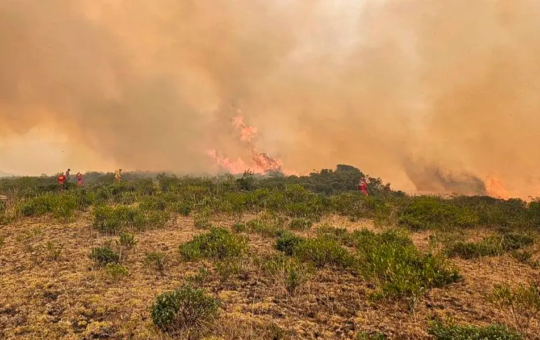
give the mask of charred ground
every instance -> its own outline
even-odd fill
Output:
[[[87,173],[84,189],[73,187],[60,193],[53,177],[0,179],[0,192],[10,198],[0,208],[0,337],[8,339],[188,339],[535,339],[540,332],[540,282],[537,241],[540,224],[540,203],[497,199],[482,196],[441,198],[432,196],[413,197],[394,191],[379,179],[371,178],[368,198],[355,191],[361,171],[342,164],[335,170],[324,170],[304,177],[264,176],[178,177],[170,175],[126,174],[122,183],[113,184],[113,174]]]

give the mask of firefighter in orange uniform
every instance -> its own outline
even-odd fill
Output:
[[[57,184],[58,182],[61,191],[63,191],[65,187],[66,177],[64,174],[61,174],[57,179]]]
[[[81,187],[83,182],[83,176],[79,171],[76,175],[77,183],[78,187]]]

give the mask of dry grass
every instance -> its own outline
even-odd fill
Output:
[[[406,303],[374,302],[367,297],[377,288],[354,274],[327,268],[313,272],[293,296],[286,289],[283,275],[267,273],[256,259],[277,255],[272,239],[255,234],[248,234],[251,255],[243,259],[238,270],[228,277],[222,278],[211,261],[183,262],[178,252],[178,246],[206,230],[195,229],[192,218],[179,217],[165,228],[137,233],[137,244],[131,249],[122,251],[122,263],[129,271],[129,276],[113,279],[88,257],[92,249],[118,237],[102,236],[91,228],[90,216],[82,214],[72,223],[59,223],[47,218],[20,220],[2,227],[0,231],[4,239],[0,254],[0,339],[169,339],[154,327],[149,316],[149,308],[160,293],[177,288],[204,267],[210,275],[197,284],[215,297],[219,297],[223,303],[219,319],[205,334],[210,339],[354,339],[358,331],[381,331],[390,339],[430,339],[426,332],[431,316],[450,317],[459,322],[481,325],[505,322],[504,312],[488,307],[484,296],[495,284],[504,283],[515,285],[540,278],[538,271],[513,259],[508,255],[470,260],[453,259],[465,280],[445,288],[430,290],[413,311],[409,310]],[[353,230],[364,228],[378,230],[371,221],[352,222],[344,218],[333,216],[324,218],[309,231],[301,231],[301,235],[314,235],[317,227],[325,223]],[[145,265],[146,253],[157,252],[167,254],[163,272]],[[429,232],[420,232],[411,235],[417,247],[424,251],[429,249]],[[57,258],[48,255],[47,242],[63,247]],[[212,220],[215,226],[230,227],[236,220],[224,218]],[[534,319],[530,334],[540,334],[540,324]]]

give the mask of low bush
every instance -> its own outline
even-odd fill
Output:
[[[246,225],[249,232],[258,234],[264,237],[270,237],[268,238],[278,237],[285,231],[280,227],[276,224],[269,223],[265,220],[256,219],[249,221]]]
[[[450,245],[446,248],[446,252],[447,256],[452,257],[460,257],[464,259],[470,259],[483,257],[490,256],[499,256],[503,254],[504,250],[501,244],[501,241],[499,237],[489,237],[479,242],[465,242],[461,241]]]
[[[533,245],[535,240],[532,236],[524,234],[514,233],[506,233],[501,236],[501,245],[504,251],[512,251],[522,249],[527,247]]]
[[[129,249],[133,248],[138,242],[136,239],[134,234],[128,233],[123,233],[120,235],[119,242],[120,244],[126,248]]]
[[[449,325],[439,322],[434,322],[429,326],[428,333],[436,340],[520,340],[524,339],[523,335],[502,325],[491,325],[484,327],[470,326],[449,324]]]
[[[41,216],[50,213],[52,213],[55,218],[69,218],[78,207],[78,203],[77,199],[74,195],[64,194],[58,194],[48,193],[43,195],[26,200],[21,202],[17,205],[16,209],[20,215],[28,217],[31,216]]]
[[[121,277],[128,276],[129,272],[127,268],[117,263],[111,262],[106,264],[105,269],[108,275],[112,278],[116,280],[120,279]]]
[[[239,276],[245,278],[249,275],[246,265],[247,264],[242,258],[236,257],[226,258],[217,262],[215,268],[216,272],[219,276],[221,283],[228,281],[232,276]]]
[[[138,230],[144,230],[150,228],[158,228],[164,226],[169,218],[169,214],[164,211],[144,211],[137,207],[121,206],[116,207],[106,206],[99,206],[94,208],[94,218],[93,227],[101,232],[105,233],[114,234],[126,229],[131,228]]]
[[[337,228],[327,225],[322,225],[316,229],[317,235],[322,236],[333,239],[345,245],[352,246],[352,240],[351,235],[346,228]]]
[[[333,266],[342,268],[353,269],[357,265],[358,261],[349,251],[342,247],[339,243],[332,239],[323,237],[319,237],[315,238],[309,238],[297,243],[295,247],[293,248],[292,253],[302,261],[309,262],[319,268],[326,266]]]
[[[290,223],[290,228],[294,230],[308,230],[313,226],[313,222],[311,220],[303,218],[294,218]]]
[[[304,285],[308,278],[306,271],[302,268],[295,266],[289,268],[285,273],[285,278],[284,282],[286,290],[289,294],[294,295],[301,286]]]
[[[151,308],[151,317],[154,324],[163,331],[197,330],[206,325],[217,316],[220,303],[218,299],[208,296],[202,289],[196,289],[186,286],[186,287],[159,295]]]
[[[148,197],[144,197],[140,200],[139,207],[141,209],[147,211],[164,211],[168,208],[167,203],[162,197],[156,196],[146,196]]]
[[[536,269],[540,268],[540,261],[536,260],[533,260],[533,253],[530,251],[512,251],[510,254],[515,260],[519,262],[527,265],[534,269]]]
[[[466,207],[461,207],[449,200],[445,200],[434,197],[418,197],[413,199],[411,203],[403,207],[399,212],[399,216],[398,220],[400,225],[408,227],[414,230],[433,229],[448,227],[471,227],[479,224],[479,218],[475,212]]]
[[[378,332],[358,332],[356,336],[356,340],[383,340],[387,339],[384,333]]]
[[[414,303],[418,297],[431,288],[444,286],[460,280],[458,272],[447,263],[444,258],[430,254],[423,254],[417,249],[409,238],[397,231],[389,231],[379,234],[365,230],[352,233],[354,238],[362,266],[362,273],[368,279],[375,279],[381,287],[380,293],[374,295],[391,299],[408,298]]]
[[[199,284],[199,285],[205,282],[210,275],[210,272],[205,268],[199,268],[196,274],[193,274],[185,277],[186,282],[189,282]]]
[[[148,266],[153,266],[157,271],[162,272],[163,272],[166,255],[165,253],[159,252],[149,252],[151,253],[146,253],[145,258],[145,264]]]
[[[194,220],[194,227],[197,229],[201,229],[208,230],[212,228],[212,224],[207,218],[201,217],[196,217]]]
[[[242,233],[248,231],[248,228],[246,224],[242,223],[236,223],[232,226],[232,230],[237,233]]]
[[[116,253],[113,249],[108,246],[105,246],[101,247],[97,247],[92,249],[90,256],[90,258],[94,260],[98,265],[103,266],[107,265],[109,263],[118,263],[120,260],[120,255]]]
[[[180,202],[176,202],[171,205],[170,208],[171,211],[179,214],[186,217],[190,215],[193,209],[192,205],[188,202],[184,201]]]
[[[234,257],[242,255],[247,249],[247,239],[239,235],[231,234],[228,230],[221,228],[212,228],[209,233],[202,234],[194,237],[192,241],[185,243],[180,246],[180,253],[185,260],[196,260],[202,258],[223,259],[229,257]]]
[[[502,235],[496,235],[484,238],[481,242],[468,242],[460,241],[448,245],[446,249],[447,255],[451,257],[460,257],[465,259],[469,259],[490,256],[500,256],[506,252],[519,250],[525,248],[534,244],[534,238],[528,235],[516,233],[510,233]]]
[[[304,239],[295,235],[294,233],[289,232],[285,232],[277,239],[276,243],[275,248],[280,251],[284,252],[287,256],[291,256],[295,255],[297,246],[304,241]]]
[[[508,317],[513,324],[520,330],[527,333],[532,320],[536,318],[540,313],[540,288],[537,284],[531,283],[528,285],[520,285],[513,289],[509,286],[505,284],[501,285],[496,285],[491,293],[487,296],[487,300],[502,311],[507,312]]]

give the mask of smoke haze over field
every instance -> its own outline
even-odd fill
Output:
[[[246,123],[257,128],[256,148],[282,160],[284,167],[302,173],[343,163],[353,165],[374,176],[379,176],[404,190],[483,192],[488,176],[497,176],[513,196],[539,195],[540,189],[540,153],[538,148],[540,121],[540,2],[531,0],[411,0],[407,1],[253,0],[112,0],[0,0],[0,171],[34,173],[63,171],[65,167],[110,170],[111,165],[129,169],[213,172],[218,170],[207,150],[216,149],[233,158],[249,158],[249,154],[234,128],[231,104],[242,109]]]

